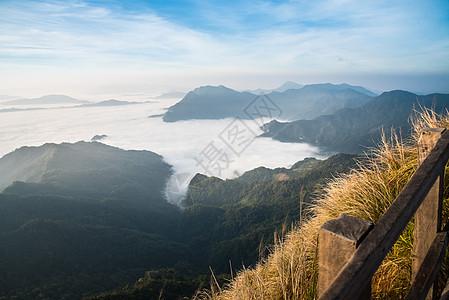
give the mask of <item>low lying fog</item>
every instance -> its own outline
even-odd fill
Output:
[[[169,201],[178,203],[184,194],[189,181],[197,172],[222,178],[233,178],[246,171],[262,165],[271,168],[280,167],[287,167],[306,157],[325,158],[315,147],[306,144],[282,143],[266,138],[254,138],[261,133],[256,122],[249,120],[240,121],[232,119],[216,120],[202,120],[182,121],[174,123],[164,123],[161,117],[147,117],[164,113],[165,109],[180,100],[174,99],[125,106],[105,107],[55,108],[49,109],[11,112],[0,112],[0,157],[22,146],[38,146],[48,142],[58,143],[65,142],[89,141],[95,135],[108,135],[99,142],[129,150],[149,150],[162,155],[167,162],[173,166],[176,172],[169,184],[167,189]],[[0,109],[9,108],[4,106],[0,105]]]

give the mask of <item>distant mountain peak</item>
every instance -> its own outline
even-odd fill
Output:
[[[304,85],[291,81],[287,81],[279,87],[275,89],[271,90],[274,91],[279,92],[283,92],[290,89],[299,89],[304,87]]]
[[[340,90],[349,89],[362,93],[371,97],[373,97],[378,96],[378,95],[367,89],[361,86],[356,86],[350,85],[346,83],[339,84],[325,83],[321,83],[317,84],[310,84],[303,87],[303,89],[307,89],[318,90],[316,89],[323,90]]]
[[[264,93],[262,94],[268,94],[272,92],[277,92],[281,93],[287,90],[292,89],[300,89],[305,86],[304,85],[291,81],[287,81],[277,88],[273,89],[264,89],[260,88],[253,90],[248,90],[246,91],[257,95]]]
[[[21,105],[54,104],[65,104],[72,103],[74,104],[89,103],[89,101],[80,100],[66,95],[52,94],[50,95],[45,95],[38,98],[22,99],[18,99],[5,102],[1,103],[4,105]]]
[[[167,99],[178,98],[182,98],[187,94],[184,92],[172,91],[174,92],[167,92],[160,95],[156,97],[153,98],[155,99]]]
[[[92,107],[111,106],[120,106],[125,105],[140,104],[143,102],[132,102],[124,101],[113,99],[108,99],[110,100],[106,100],[95,103],[91,103],[80,105],[83,107]]]
[[[223,85],[213,86],[215,85],[207,85],[205,86],[201,86],[197,88],[194,89],[195,92],[198,91],[218,90],[233,90]]]
[[[325,84],[300,88],[291,88],[303,86],[293,82],[287,82],[280,88],[287,90],[280,92],[273,92],[269,94],[270,101],[280,108],[283,120],[295,120],[307,118],[313,118],[319,115],[332,113],[337,110],[346,107],[353,107],[362,105],[371,99],[367,90],[358,90],[349,86],[337,86],[330,84]],[[197,88],[190,92],[180,101],[168,109],[163,118],[164,122],[173,122],[181,120],[198,119],[221,119],[231,117],[248,118],[247,110],[252,109],[251,105],[261,105],[256,102],[261,101],[256,94],[248,92],[239,92],[221,85],[217,86],[212,86],[208,85]],[[264,120],[260,125],[266,121]]]
[[[354,153],[359,153],[368,147],[374,146],[381,138],[381,127],[387,135],[391,128],[401,131],[402,137],[409,137],[412,129],[409,120],[415,108],[430,108],[438,114],[443,113],[449,106],[449,94],[433,94],[421,96],[402,90],[385,92],[361,106],[341,109],[331,114],[319,116],[311,120],[300,120],[282,123],[274,121],[262,125],[264,132],[263,137],[271,137],[283,142],[292,142],[307,143],[321,147],[327,151]]]
[[[382,93],[381,96],[392,95],[417,95],[413,93],[408,91],[402,90],[390,90],[392,91],[387,91]]]

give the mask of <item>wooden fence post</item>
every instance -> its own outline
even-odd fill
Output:
[[[416,279],[416,275],[436,235],[441,229],[442,194],[443,190],[443,182],[444,170],[440,175],[415,214],[414,237],[412,271],[412,282]],[[438,140],[445,129],[441,128],[427,128],[429,129],[424,129],[418,142],[418,166],[421,165]],[[433,299],[433,288],[431,288],[426,299]]]
[[[322,295],[337,276],[340,271],[351,258],[358,246],[373,227],[373,223],[342,213],[338,219],[327,221],[320,229],[318,235],[318,282],[317,284],[318,296]],[[367,282],[367,286],[359,299],[370,299],[371,291],[371,282]]]

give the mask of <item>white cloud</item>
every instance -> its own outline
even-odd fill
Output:
[[[123,64],[148,65],[166,63],[170,64],[177,63],[182,65],[203,64],[210,63],[209,57],[213,60],[226,49],[225,45],[206,34],[183,27],[167,21],[152,13],[129,14],[111,11],[101,7],[91,7],[87,6],[77,7],[51,4],[51,9],[46,8],[48,4],[44,3],[38,7],[31,5],[33,9],[17,12],[18,7],[11,5],[4,7],[0,6],[3,15],[10,16],[3,20],[8,26],[1,31],[3,38],[0,53],[14,60],[19,60],[26,56],[29,60],[25,63],[30,64],[38,63],[43,59],[49,59],[60,66],[75,64],[80,60],[93,66],[103,63],[116,63],[118,68]],[[50,11],[45,15],[41,15],[42,11]]]
[[[127,11],[104,2],[64,1],[0,1],[0,42],[1,69],[0,80],[9,82],[17,88],[25,83],[18,70],[25,70],[36,77],[47,76],[47,87],[63,78],[59,74],[86,73],[83,77],[74,81],[85,80],[85,84],[99,79],[88,74],[104,73],[114,75],[132,72],[152,78],[165,73],[180,74],[186,78],[196,74],[206,80],[215,72],[232,73],[236,76],[243,73],[269,73],[286,74],[294,72],[311,73],[367,73],[390,72],[394,73],[443,72],[449,68],[449,38],[432,18],[441,19],[448,11],[430,5],[429,12],[433,16],[426,16],[422,8],[424,2],[417,0],[405,4],[388,1],[347,1],[327,0],[323,1],[290,1],[279,3],[263,1],[243,1],[235,6],[198,1],[195,8],[199,11],[184,11],[191,17],[180,18],[183,22],[176,22],[176,15],[169,18],[148,7],[141,10]],[[128,84],[137,79],[133,75]]]
[[[324,156],[317,154],[317,148],[304,144],[296,144],[282,143],[268,139],[255,139],[251,145],[239,156],[235,155],[227,148],[219,143],[219,135],[232,121],[231,119],[219,120],[197,120],[172,123],[165,123],[159,118],[148,118],[149,115],[162,113],[165,107],[172,104],[171,100],[158,103],[151,103],[118,107],[72,108],[0,113],[0,157],[9,152],[22,146],[38,146],[48,142],[60,143],[65,142],[75,142],[81,140],[89,141],[94,135],[105,134],[109,137],[101,141],[107,144],[129,150],[149,150],[162,155],[167,162],[174,166],[177,173],[186,173],[194,176],[197,172],[205,173],[205,169],[198,164],[194,157],[201,158],[200,154],[209,143],[214,141],[216,145],[229,153],[230,163],[228,167],[222,166],[221,177],[226,178],[231,178],[248,170],[263,165],[271,168],[291,165],[304,158],[313,156],[323,158]],[[251,121],[247,121],[248,126],[254,126]],[[218,173],[208,174],[218,176]]]

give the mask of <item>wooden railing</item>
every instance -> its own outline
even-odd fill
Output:
[[[371,281],[373,276],[382,262],[412,218],[415,217],[412,274],[412,284],[405,299],[431,299],[435,296],[436,290],[433,286],[445,254],[449,237],[448,233],[449,224],[441,232],[441,217],[444,168],[449,158],[449,131],[437,128],[424,130],[418,143],[418,168],[414,174],[395,200],[375,225],[370,222],[343,214],[338,219],[330,221],[323,225],[319,231],[318,238],[318,299],[371,299]]]

